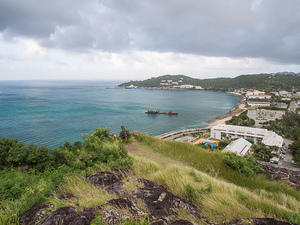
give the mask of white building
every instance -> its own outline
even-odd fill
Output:
[[[168,83],[172,83],[172,80],[167,80]]]
[[[194,86],[194,88],[198,90],[201,90],[204,89],[200,86]]]
[[[252,145],[251,143],[246,140],[242,138],[240,138],[236,140],[231,142],[230,144],[225,147],[223,151],[227,152],[231,152],[235,153],[239,155],[245,155],[250,149]]]
[[[263,94],[255,95],[257,94],[252,94],[247,96],[249,100],[250,99],[259,99],[268,100],[272,98],[270,97],[272,96]]]
[[[248,105],[253,106],[270,106],[271,104],[270,102],[266,100],[261,100],[258,99],[254,100],[248,100],[247,103]]]
[[[279,91],[278,94],[279,92],[279,96],[284,97],[290,97],[293,95],[291,93],[283,90],[284,91]]]
[[[261,142],[268,146],[273,146],[282,147],[283,143],[283,138],[275,133],[275,132],[260,128],[255,128],[242,126],[228,125],[223,124],[212,127],[211,130],[210,137],[213,138],[220,140],[224,138],[224,137],[235,138],[240,138],[249,139],[247,138],[254,140],[255,144],[257,142]]]
[[[251,95],[265,95],[265,92],[261,91],[255,90],[253,91],[247,91],[246,93],[246,97],[250,96]]]
[[[131,84],[131,85],[125,87],[125,89],[136,89],[138,87],[136,86]]]
[[[181,85],[180,88],[186,89],[190,89],[195,87],[192,85]]]
[[[178,85],[178,82],[172,82],[173,85]]]

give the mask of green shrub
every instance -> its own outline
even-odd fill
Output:
[[[184,186],[185,190],[186,196],[189,200],[193,201],[191,200],[195,200],[196,196],[196,192],[194,188],[189,184],[188,184]]]
[[[266,145],[262,143],[256,143],[258,144],[253,144],[252,148],[253,152],[253,156],[257,159],[264,161],[269,162],[272,157],[274,156],[273,152],[276,151],[277,151],[277,147],[273,146],[271,147]]]
[[[233,169],[237,170],[242,173],[248,176],[252,176],[256,174],[260,171],[260,167],[259,166],[253,158],[248,156],[239,156],[233,153],[226,153],[226,154],[224,157],[224,161],[227,165]]]
[[[38,146],[34,144],[25,145],[23,142],[19,142],[17,139],[5,138],[0,138],[0,170],[9,167],[28,167],[42,172],[48,168],[57,168],[62,165],[66,165],[73,168],[82,169],[93,166],[96,163],[105,163],[115,168],[127,168],[131,166],[132,162],[122,143],[118,141],[114,142],[113,138],[110,134],[108,129],[96,129],[96,131],[89,135],[83,135],[84,142],[75,142],[73,146],[68,142],[65,143],[63,147],[55,148],[49,148],[45,146]]]
[[[255,121],[254,120],[249,118],[247,115],[247,112],[249,111],[246,111],[242,113],[238,116],[233,116],[230,120],[226,121],[226,124],[235,125],[244,126],[248,126],[253,127],[255,125]]]
[[[292,152],[294,157],[294,161],[295,161],[297,166],[300,167],[300,139],[293,142],[293,143],[289,145],[289,147]]]
[[[196,174],[193,170],[191,171],[190,171],[189,175],[193,177],[194,181],[200,183],[202,182],[202,179],[196,175]]]

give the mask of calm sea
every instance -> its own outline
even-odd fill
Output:
[[[106,87],[118,84],[114,82],[91,81],[0,81],[0,138],[8,136],[13,137],[28,143],[32,142],[40,145],[57,146],[61,145],[66,141],[74,142],[81,139],[81,134],[90,132],[99,127],[107,127],[118,133],[122,124],[131,129],[146,132],[152,135],[157,135],[168,131],[193,127],[205,127],[208,121],[229,111],[239,102],[239,97],[227,93],[204,91],[180,90],[156,90],[134,89],[107,89]],[[153,108],[162,111],[174,111],[179,112],[179,116],[157,115],[150,115],[143,113],[147,110]]]

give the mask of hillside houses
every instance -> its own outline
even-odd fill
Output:
[[[181,78],[176,81],[170,80],[161,80],[160,85],[162,87],[178,89],[194,89],[199,90],[204,89],[200,86],[196,86],[189,84],[183,84],[184,82],[183,78]]]

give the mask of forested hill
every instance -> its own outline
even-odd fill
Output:
[[[183,82],[180,84],[188,84],[197,86],[201,86],[206,89],[216,89],[223,90],[245,88],[250,88],[270,90],[275,90],[280,89],[289,90],[294,87],[296,90],[300,90],[300,73],[296,74],[263,74],[243,75],[233,78],[225,78],[203,79],[197,79],[182,75],[166,75],[152,78],[142,81],[132,81],[118,85],[121,87],[128,86],[132,84],[139,87],[160,87],[161,80],[171,80],[174,82],[178,82],[182,78]]]

